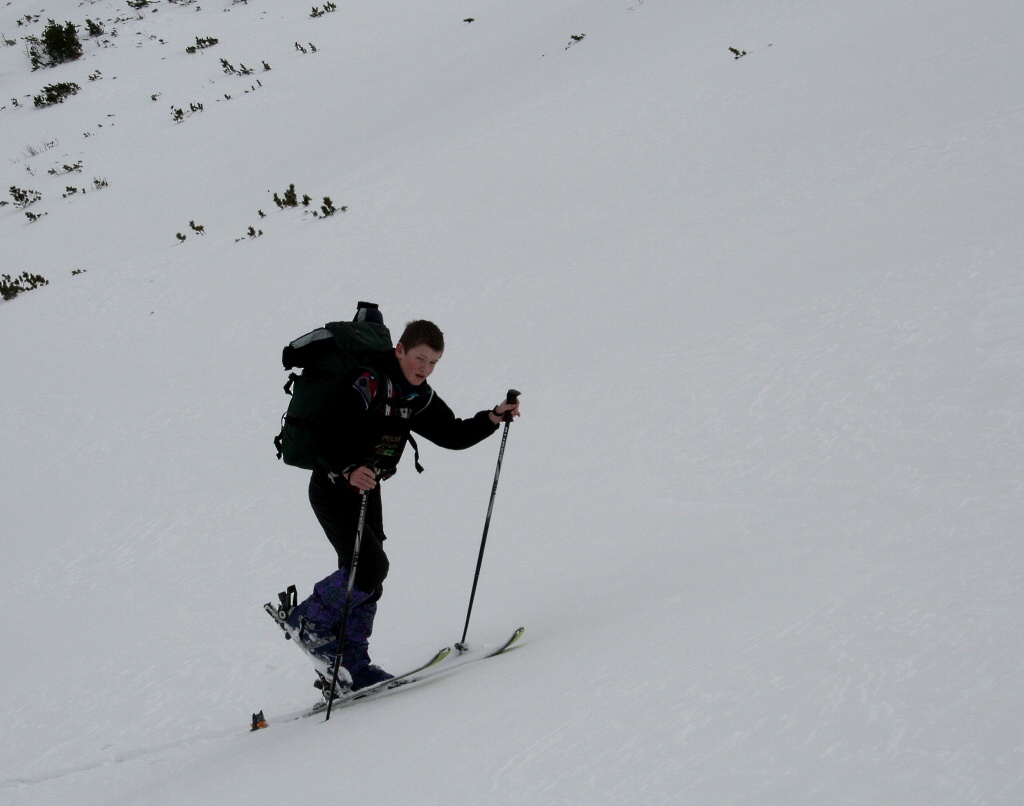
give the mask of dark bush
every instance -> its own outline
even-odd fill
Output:
[[[48,281],[40,275],[35,274],[31,275],[27,272],[23,272],[16,278],[12,279],[10,275],[6,274],[0,276],[0,296],[6,301],[12,299],[22,292],[34,289],[41,286],[47,285]]]
[[[40,108],[50,106],[61,103],[67,98],[76,94],[81,90],[80,86],[74,83],[62,82],[57,84],[44,87],[43,94],[34,96],[34,105]]]
[[[41,40],[33,37],[28,38],[29,46],[29,54],[33,69],[50,66],[76,60],[82,56],[83,48],[77,34],[76,26],[70,22],[66,22],[64,26],[58,25],[54,20],[50,19],[43,32]]]

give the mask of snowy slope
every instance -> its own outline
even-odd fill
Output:
[[[345,4],[317,18],[295,0],[202,3],[14,0],[1,8],[0,98],[0,187],[38,190],[34,224],[12,203],[0,208],[2,274],[41,273],[51,284],[1,304],[0,599],[11,616],[0,629],[0,803],[301,803],[327,798],[377,803],[983,804],[1024,802],[1024,694],[1021,673],[1024,304],[1023,153],[1024,9],[1016,2],[712,3],[654,0]],[[260,608],[290,582],[306,592],[334,560],[305,500],[305,475],[274,461],[271,443],[283,405],[280,346],[311,327],[349,315],[357,299],[378,300],[392,326],[422,315],[441,324],[449,346],[433,384],[458,413],[470,414],[521,388],[524,416],[512,427],[470,636],[487,642],[524,623],[528,636],[510,655],[333,717],[247,732],[249,713],[286,714],[314,701],[309,668]],[[460,636],[499,442],[494,439],[464,454],[423,446],[424,476],[407,467],[385,489],[391,572],[372,647],[375,661],[396,670]],[[79,61],[32,73],[21,40],[53,19],[106,24]],[[272,203],[290,185],[348,210],[325,219]],[[57,107],[32,107],[43,86],[71,80],[82,92]],[[220,61],[255,69],[253,75],[226,75]],[[184,49],[209,36],[219,43],[190,56]],[[172,108],[203,107],[175,123]]]

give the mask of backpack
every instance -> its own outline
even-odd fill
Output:
[[[291,372],[283,390],[292,397],[282,419],[282,429],[274,441],[278,458],[288,465],[310,470],[323,466],[313,436],[313,425],[346,384],[350,384],[358,369],[374,369],[393,348],[390,332],[383,323],[380,316],[376,304],[360,302],[358,320],[362,317],[363,321],[329,323],[292,341],[283,349],[282,362],[285,370],[300,368],[302,373]]]

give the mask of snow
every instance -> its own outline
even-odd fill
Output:
[[[1024,803],[1024,547],[1024,314],[1023,8],[1018,2],[698,3],[675,0],[345,3],[316,19],[296,0],[127,3],[13,0],[0,8],[0,78],[0,187],[39,190],[35,223],[11,203],[0,208],[1,274],[40,273],[50,284],[1,303],[0,598],[8,617],[0,628],[0,803],[435,803],[990,804]],[[307,505],[305,474],[276,462],[271,444],[285,401],[278,351],[296,335],[353,313],[357,299],[378,301],[394,329],[415,316],[438,321],[449,345],[433,386],[465,416],[520,388],[524,415],[511,427],[469,639],[482,644],[528,628],[514,652],[323,720],[274,721],[315,701],[309,666],[261,609],[291,582],[305,595],[334,558]],[[376,662],[399,671],[460,637],[499,445],[496,437],[465,453],[421,445],[426,474],[406,466],[384,491],[391,570],[371,649]],[[80,26],[84,58],[32,73],[22,39],[53,20]],[[323,219],[272,203],[290,185],[348,210]],[[66,80],[82,90],[59,106],[34,109],[31,96]],[[263,709],[272,727],[250,734],[249,714]],[[84,38],[87,17],[107,26],[101,41]],[[204,107],[175,124],[171,108]],[[225,75],[220,59],[256,72]],[[198,36],[219,44],[187,55]]]

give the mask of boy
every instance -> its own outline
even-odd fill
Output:
[[[473,446],[495,432],[507,413],[519,417],[519,403],[503,402],[468,419],[459,419],[427,383],[444,350],[443,334],[434,323],[419,319],[408,324],[392,354],[382,355],[378,366],[360,372],[342,390],[335,405],[313,428],[321,463],[332,470],[314,469],[308,490],[312,508],[338,556],[338,570],[316,584],[312,595],[292,609],[286,620],[316,660],[318,672],[329,680],[338,650],[338,637],[348,604],[349,617],[341,654],[354,691],[389,679],[393,676],[369,661],[368,642],[390,564],[383,547],[384,536],[379,483],[394,475],[407,442],[415,443],[409,432],[414,432],[445,448],[458,450]],[[348,594],[350,568],[363,496],[366,496],[366,515],[350,602]],[[383,322],[377,309],[361,307],[355,320]]]

